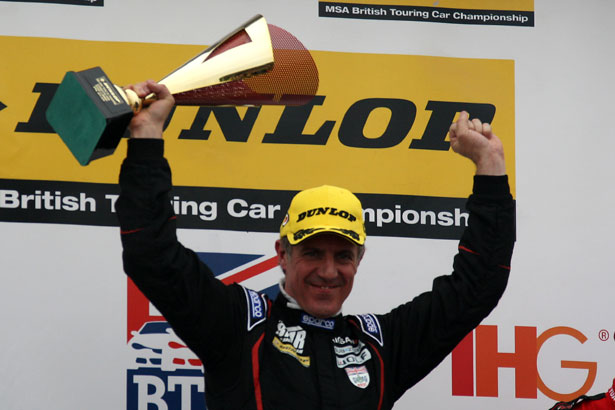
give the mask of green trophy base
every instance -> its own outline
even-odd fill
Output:
[[[47,120],[52,127],[59,135],[80,164],[84,166],[93,160],[112,154],[115,150],[125,132],[133,116],[133,111],[100,67],[97,67],[78,72],[67,72],[50,103],[46,113]]]

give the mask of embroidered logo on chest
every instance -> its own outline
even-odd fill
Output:
[[[365,366],[353,367],[349,367],[345,369],[351,383],[357,387],[364,389],[369,385],[370,379],[369,372]]]
[[[316,318],[308,314],[304,313],[301,318],[301,322],[304,324],[321,328],[329,330],[333,330],[335,326],[335,320],[331,319],[322,319]]]
[[[336,363],[338,368],[344,368],[351,365],[360,365],[371,359],[372,357],[370,352],[362,341],[358,340],[349,344],[341,344],[343,345],[334,344],[334,350],[336,358]]]
[[[310,356],[302,356],[304,348],[306,336],[306,331],[299,326],[288,327],[281,321],[279,321],[277,327],[276,334],[273,339],[273,346],[281,352],[289,355],[298,360],[300,364],[306,367],[310,367]]]
[[[364,364],[369,361],[372,357],[371,353],[365,344],[360,340],[347,337],[336,337],[332,339],[334,352],[336,357],[336,364],[339,369],[344,369],[351,383],[357,387],[363,389],[369,385],[370,381],[369,371]]]

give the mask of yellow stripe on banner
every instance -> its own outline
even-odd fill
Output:
[[[204,46],[188,46],[119,42],[108,42],[22,37],[0,36],[0,48],[3,53],[3,60],[0,64],[0,77],[2,84],[0,91],[0,100],[6,107],[0,114],[0,135],[2,139],[2,149],[0,153],[0,178],[19,179],[41,179],[90,182],[116,182],[119,168],[125,152],[125,141],[121,142],[115,155],[94,161],[86,167],[81,167],[56,134],[19,132],[15,131],[18,124],[29,122],[41,94],[34,91],[37,84],[60,83],[67,71],[79,71],[100,65],[113,82],[123,85],[151,78],[159,79],[182,63],[202,50]]]
[[[351,4],[350,3],[372,5],[385,5],[425,7],[463,9],[486,10],[511,11],[534,11],[534,0],[441,0],[437,1],[431,0],[336,0],[332,2]]]
[[[414,140],[421,140],[448,104],[466,103],[493,105],[496,109],[492,127],[503,141],[512,188],[514,193],[515,138],[514,123],[514,61],[497,60],[312,51],[321,78],[316,103],[302,113],[281,106],[239,107],[234,122],[245,120],[244,126],[254,121],[242,140],[242,131],[229,131],[228,118],[221,122],[204,108],[201,123],[197,119],[198,107],[178,107],[165,133],[166,155],[173,167],[175,185],[291,190],[296,190],[325,183],[343,186],[359,193],[383,193],[453,197],[466,197],[471,190],[473,163],[447,150],[409,148]],[[0,36],[0,47],[3,51],[0,78],[6,79],[0,89],[0,103],[7,106],[0,113],[0,178],[115,183],[125,151],[125,140],[114,155],[93,161],[86,167],[80,166],[56,134],[40,132],[17,132],[18,124],[29,122],[41,94],[32,90],[46,83],[59,83],[67,70],[78,71],[100,65],[113,82],[122,85],[150,78],[159,79],[201,51],[201,46],[88,41]],[[180,139],[189,129],[194,139]],[[291,115],[295,119],[290,131],[287,125]],[[441,144],[447,138],[445,132],[438,135]],[[413,124],[411,114],[413,106],[417,114]]]

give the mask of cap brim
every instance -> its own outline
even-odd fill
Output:
[[[288,240],[291,245],[295,245],[313,236],[325,233],[330,233],[338,235],[360,246],[364,245],[365,237],[358,234],[357,232],[333,227],[317,227],[299,231],[294,233],[290,232],[286,235]]]

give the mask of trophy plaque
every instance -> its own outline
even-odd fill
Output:
[[[253,18],[163,78],[159,83],[166,85],[175,99],[176,105],[223,106],[268,105],[301,105],[310,101],[316,94],[318,87],[318,71],[309,51],[290,33],[276,26],[268,24],[262,16],[258,15]],[[66,73],[55,93],[46,112],[46,119],[81,165],[88,165],[92,160],[112,154],[124,135],[132,117],[156,98],[152,93],[141,100],[132,90],[125,90],[113,83],[99,66],[78,72],[70,71]]]

